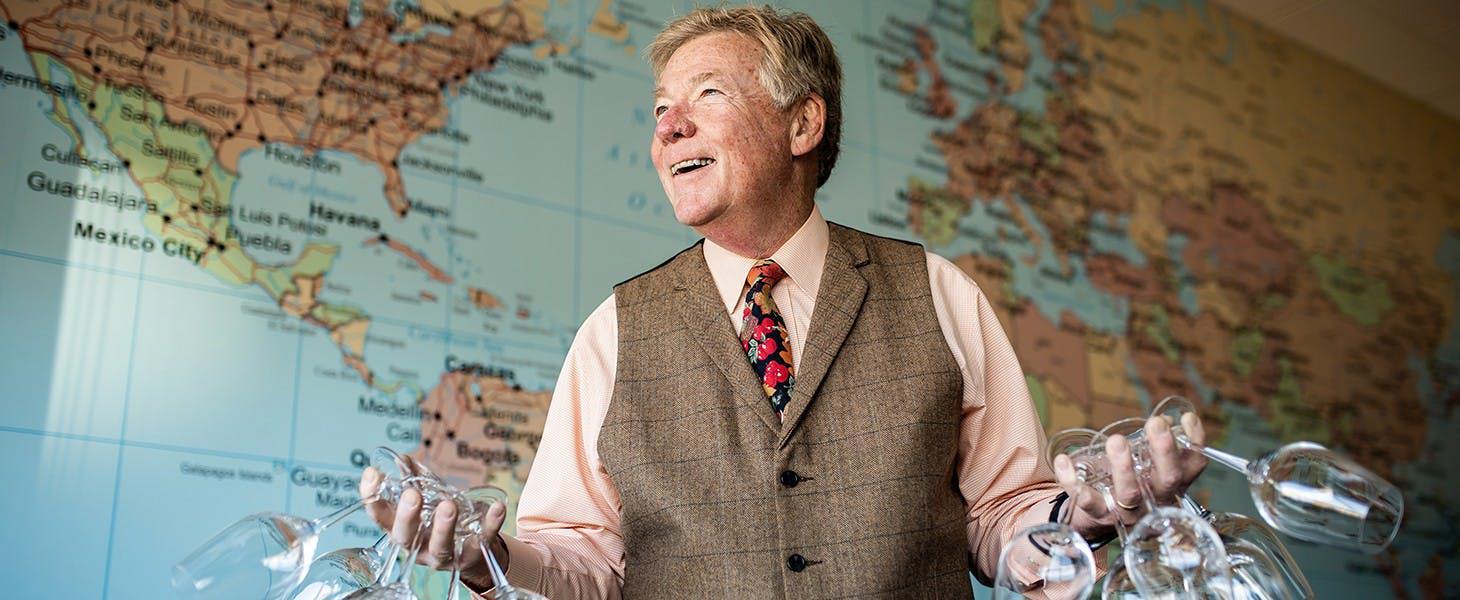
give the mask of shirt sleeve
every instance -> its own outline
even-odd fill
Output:
[[[993,580],[1000,550],[1020,529],[1049,520],[1053,501],[1060,492],[1044,454],[1045,436],[1018,359],[987,297],[973,280],[945,258],[927,252],[928,268],[935,310],[944,336],[963,374],[963,392],[957,465],[958,485],[966,506],[968,544],[977,578],[986,584]]]
[[[553,394],[540,445],[517,509],[517,536],[502,536],[509,553],[506,574],[512,584],[555,598],[621,598],[624,567],[624,546],[620,526],[620,495],[601,464],[597,449],[598,435],[613,392],[616,365],[617,323],[614,300],[611,296],[586,319],[570,348]]]

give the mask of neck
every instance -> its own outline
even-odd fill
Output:
[[[783,214],[783,218],[772,219],[745,224],[707,224],[696,229],[702,236],[729,251],[746,258],[759,259],[768,258],[791,238],[807,220],[814,205],[810,200],[798,204],[797,209]]]
[[[788,205],[795,208],[784,211],[770,211],[760,214],[738,214],[732,219],[721,219],[695,227],[696,232],[725,249],[743,257],[755,259],[768,258],[791,238],[807,220],[814,206],[816,163],[814,159],[803,157],[796,161],[779,191],[781,196],[775,201],[776,205]]]

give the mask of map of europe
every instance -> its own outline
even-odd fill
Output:
[[[621,282],[697,240],[671,216],[648,158],[652,77],[640,51],[665,22],[693,5],[638,0],[0,0],[0,190],[0,322],[4,496],[0,529],[17,554],[3,568],[15,597],[165,598],[169,566],[233,518],[265,509],[316,517],[353,501],[361,467],[378,444],[413,453],[456,483],[520,491],[531,466],[558,371],[579,322]],[[846,69],[844,142],[838,168],[816,199],[829,220],[920,243],[956,262],[995,302],[1048,432],[1143,414],[1167,394],[1196,400],[1218,446],[1250,457],[1289,441],[1312,440],[1340,449],[1406,490],[1405,526],[1392,549],[1372,557],[1288,541],[1321,597],[1445,597],[1460,596],[1456,489],[1460,391],[1460,124],[1211,3],[1197,0],[813,0],[778,3],[813,15],[835,41]],[[1256,514],[1241,478],[1212,467],[1198,482],[1198,495],[1215,509]],[[360,514],[327,535],[320,547],[367,546],[382,532]],[[424,597],[445,598],[439,577],[419,584]]]

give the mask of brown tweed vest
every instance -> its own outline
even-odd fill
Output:
[[[622,497],[622,528],[627,554],[624,587],[627,598],[712,598],[970,597],[964,506],[956,487],[955,466],[962,380],[934,312],[923,250],[917,245],[876,237],[833,224],[823,278],[784,424],[777,419],[743,353],[698,244],[655,269],[617,286],[618,356],[615,388],[598,443],[601,459]]]

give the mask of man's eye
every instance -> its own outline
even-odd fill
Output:
[[[720,90],[712,88],[707,88],[702,92],[701,96],[710,95],[718,95],[722,93]]]
[[[656,119],[662,116],[667,110],[667,106],[659,105],[654,108],[654,115]]]

